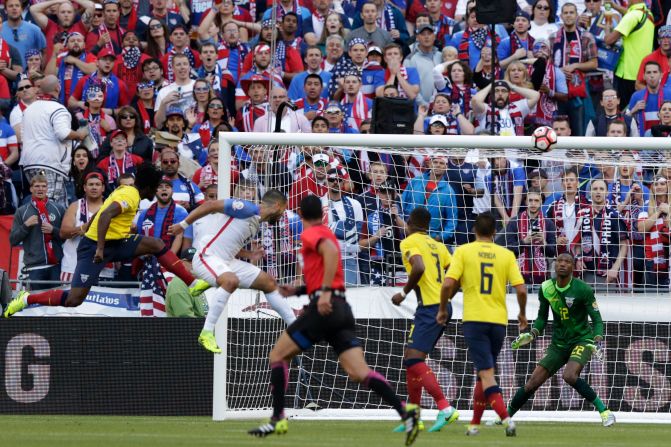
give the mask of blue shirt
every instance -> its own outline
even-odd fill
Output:
[[[293,78],[291,82],[287,93],[290,100],[294,101],[302,98],[305,94],[304,88],[304,84],[305,80],[309,73],[305,71],[298,74]],[[328,98],[328,91],[327,87],[332,76],[332,73],[322,70],[319,75],[323,82],[323,87],[321,97]]]
[[[26,68],[25,54],[27,50],[32,49],[43,50],[46,46],[46,39],[43,33],[39,27],[31,23],[24,21],[14,30],[6,20],[2,27],[1,36],[7,43],[17,49],[20,54],[22,66]]]
[[[650,190],[640,182],[634,180],[633,184],[638,184],[641,188],[642,191],[644,204],[638,204],[646,209],[647,209],[650,194]],[[624,202],[629,191],[630,191],[631,187],[630,185],[622,185],[621,183],[619,194],[619,203]],[[616,199],[613,191],[615,183],[609,183],[608,186],[608,200],[610,204],[615,205],[616,201],[614,200]]]
[[[671,89],[665,88],[657,93],[649,93],[644,110],[636,113],[634,117],[637,121],[640,136],[645,136],[645,131],[658,122],[658,113],[661,103],[667,100],[671,100]],[[630,110],[634,107],[637,102],[645,99],[646,87],[633,93],[627,108]],[[652,122],[652,124],[646,125],[646,122]],[[661,92],[662,98],[658,97]]]
[[[154,232],[153,237],[160,238],[162,235],[161,230],[162,232],[163,223],[169,207],[163,207],[165,208],[157,207],[155,221],[156,222],[152,222],[146,218],[147,210],[142,210],[137,221],[138,233],[145,235],[151,235],[151,228],[154,227]],[[175,208],[173,224],[175,224],[180,222],[187,217],[188,213],[183,207],[176,205]],[[184,237],[186,238],[193,239],[193,227],[189,226],[184,232]]]

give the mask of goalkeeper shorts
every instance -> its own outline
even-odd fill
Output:
[[[574,361],[584,366],[589,362],[592,352],[588,346],[589,342],[585,341],[581,341],[566,347],[560,347],[555,344],[550,344],[547,349],[543,358],[539,361],[539,365],[548,370],[551,376],[553,375],[567,363],[570,361]]]

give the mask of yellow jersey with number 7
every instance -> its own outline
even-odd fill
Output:
[[[425,233],[414,233],[401,241],[400,246],[404,265],[409,275],[411,269],[410,258],[417,255],[421,256],[425,268],[424,273],[420,279],[418,285],[415,289],[419,306],[425,306],[436,305],[440,303],[440,294],[445,272],[451,261],[451,257],[447,248],[444,244],[433,239]]]
[[[524,280],[520,272],[516,258],[513,252],[492,242],[485,242],[477,241],[459,247],[455,250],[451,264],[446,276],[460,282],[463,293],[463,321],[483,322],[507,325],[508,319],[506,303],[506,286],[509,282],[513,286],[524,284]]]

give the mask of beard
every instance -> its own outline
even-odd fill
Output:
[[[495,104],[496,108],[500,109],[504,109],[507,105],[507,100],[499,99],[500,100],[495,100]]]
[[[76,48],[78,49],[72,49],[68,50],[68,54],[74,57],[78,57],[85,51],[81,48]]]

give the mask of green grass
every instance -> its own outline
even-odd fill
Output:
[[[216,423],[205,417],[119,417],[97,416],[0,416],[0,445],[10,447],[52,446],[77,447],[82,446],[103,447],[126,446],[140,447],[151,446],[163,447],[182,446],[204,447],[208,446],[319,447],[391,447],[404,445],[404,434],[391,433],[394,422],[328,421],[290,421],[289,434],[261,439],[252,438],[245,433],[260,421],[229,421]],[[669,445],[669,425],[619,424],[607,429],[596,423],[522,423],[518,424],[518,437],[506,438],[502,426],[482,427],[480,436],[468,438],[464,435],[465,423],[449,426],[439,433],[420,433],[415,445],[419,447],[440,446],[522,446],[593,447],[600,446],[617,447],[643,446],[650,447]]]

